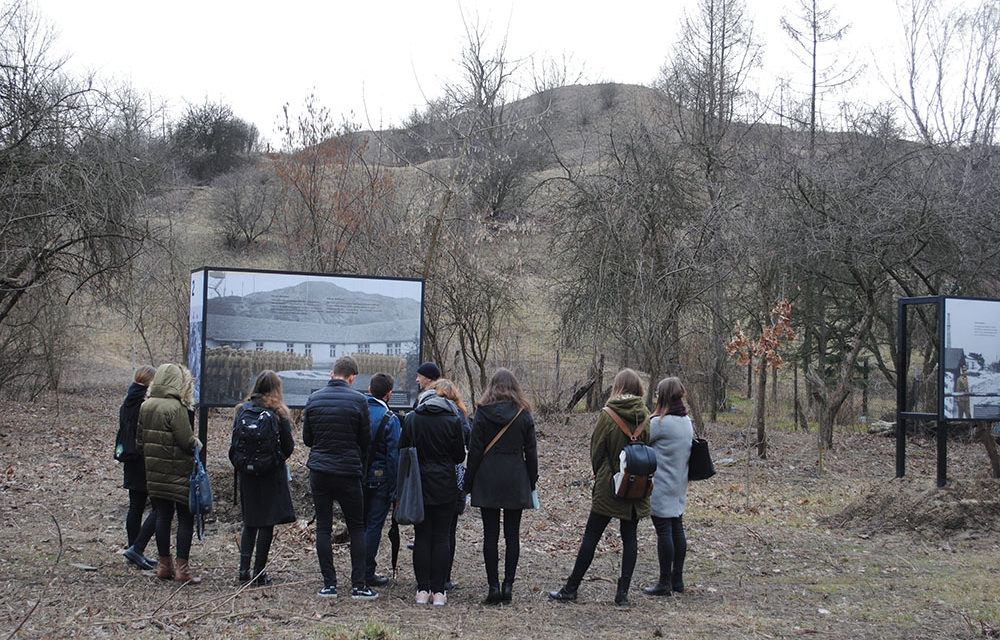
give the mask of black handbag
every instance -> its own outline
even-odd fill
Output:
[[[716,470],[712,461],[707,440],[700,438],[693,438],[689,461],[689,468],[688,479],[691,481],[696,481],[708,479],[716,474]]]

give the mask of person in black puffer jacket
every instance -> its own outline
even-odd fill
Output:
[[[344,356],[335,361],[329,384],[310,395],[303,413],[303,443],[311,449],[307,461],[316,519],[316,550],[324,585],[317,593],[323,597],[337,597],[337,577],[333,562],[332,543],[333,501],[337,500],[342,510],[350,538],[352,598],[373,599],[379,595],[367,586],[365,579],[365,531],[362,483],[371,437],[369,412],[366,396],[350,388],[359,371],[357,363],[351,356]]]
[[[447,601],[444,586],[448,573],[450,554],[449,533],[459,493],[456,476],[455,465],[465,460],[465,448],[462,430],[463,420],[455,403],[439,395],[432,394],[425,397],[415,410],[406,415],[402,432],[400,447],[416,447],[419,466],[424,504],[424,521],[414,526],[413,568],[417,583],[416,603],[427,604],[433,596],[434,605],[444,605]]]
[[[135,371],[133,381],[128,388],[126,396],[119,410],[119,433],[122,444],[122,451],[115,456],[123,463],[123,488],[129,491],[129,507],[126,518],[126,529],[128,545],[123,554],[129,563],[139,568],[148,570],[155,568],[155,564],[144,556],[145,547],[154,534],[156,527],[156,512],[153,508],[143,522],[142,518],[148,498],[145,474],[145,464],[142,452],[136,447],[136,433],[141,405],[145,399],[149,386],[156,372],[155,368],[149,365],[143,365]]]

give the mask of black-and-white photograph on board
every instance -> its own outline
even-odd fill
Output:
[[[1000,420],[1000,301],[979,299],[945,298],[943,313],[944,325],[943,374],[944,418],[951,420]]]
[[[377,372],[389,373],[397,381],[389,405],[397,407],[411,406],[416,394],[415,375],[420,353],[423,288],[422,280],[323,275],[302,273],[206,268],[192,272],[191,340],[188,360],[199,390],[200,406],[232,406],[246,398],[259,371],[274,369],[281,379],[287,406],[303,407],[310,393],[328,383],[335,359],[348,354],[357,360],[360,372],[352,386],[362,392],[367,391],[369,380]],[[203,310],[194,302],[198,287],[203,291]],[[196,324],[200,325],[200,336],[195,340]]]

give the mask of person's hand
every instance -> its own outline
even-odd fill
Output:
[[[198,449],[204,449],[203,443],[202,443],[198,437],[194,437],[195,444]]]

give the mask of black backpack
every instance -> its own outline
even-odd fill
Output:
[[[235,470],[241,473],[256,476],[264,475],[272,471],[280,465],[282,461],[278,421],[273,411],[253,404],[246,404],[239,412],[234,422],[229,458]]]
[[[608,413],[630,440],[619,455],[618,472],[609,452],[609,464],[612,474],[612,487],[613,495],[624,500],[640,500],[649,496],[652,492],[655,473],[657,468],[656,450],[637,439],[648,421],[643,421],[634,432],[630,431],[617,413],[608,407],[604,407],[604,411]]]

